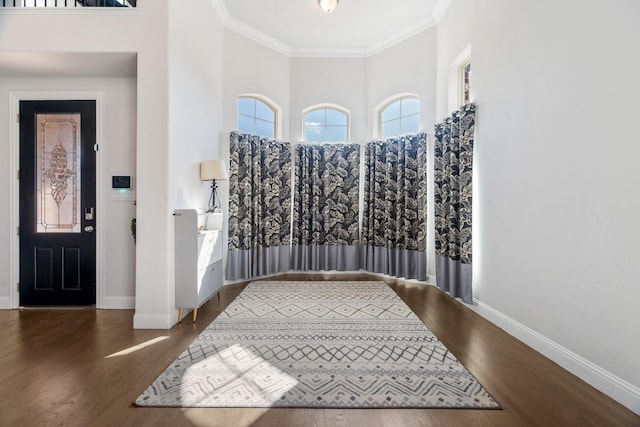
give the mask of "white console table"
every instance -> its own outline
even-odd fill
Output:
[[[183,308],[193,308],[193,322],[197,321],[197,309],[221,289],[223,283],[222,270],[222,235],[221,230],[207,230],[202,228],[207,223],[207,214],[199,212],[193,209],[182,209],[174,211],[175,262],[175,305],[179,310],[179,321],[182,322]]]

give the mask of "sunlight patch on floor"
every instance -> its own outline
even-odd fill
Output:
[[[112,354],[105,357],[105,359],[120,356],[126,355],[165,340],[169,338],[169,336],[161,336],[150,340],[136,345],[123,350]]]

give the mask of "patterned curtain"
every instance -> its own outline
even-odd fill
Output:
[[[458,297],[467,303],[472,303],[472,176],[475,112],[476,108],[474,104],[468,104],[441,123],[435,126],[434,168],[435,190],[435,226],[436,274],[438,287],[447,292],[454,298]]]
[[[246,279],[290,270],[290,246],[291,182],[291,152],[289,143],[268,139],[258,136],[232,132],[230,137],[229,237],[226,276],[228,280]]]
[[[294,197],[292,257],[293,269],[307,271],[331,270],[346,271],[354,271],[359,269],[359,223],[359,194],[360,146],[356,144],[312,144],[307,143],[296,146]]]
[[[365,153],[364,198],[362,232],[362,268],[368,271],[411,279],[426,280],[426,133],[419,133],[385,140],[369,142],[366,146]]]

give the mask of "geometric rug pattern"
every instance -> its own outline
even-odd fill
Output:
[[[135,403],[139,406],[198,407],[305,407],[328,408],[500,408],[496,402],[473,376],[435,336],[386,283],[375,281],[312,282],[258,281],[249,284],[238,296],[138,398]]]

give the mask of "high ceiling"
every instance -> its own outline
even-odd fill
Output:
[[[340,0],[337,8],[331,13],[326,13],[321,10],[317,0],[212,0],[218,14],[226,27],[254,40],[269,46],[286,55],[295,56],[367,56],[409,37],[435,24],[449,5],[450,0]]]

